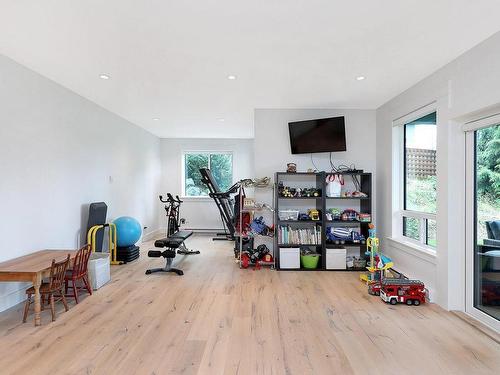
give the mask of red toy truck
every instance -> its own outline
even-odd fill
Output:
[[[382,300],[393,305],[400,303],[404,303],[408,305],[413,305],[417,306],[426,302],[426,290],[424,285],[420,280],[397,279],[385,279],[381,282],[380,291],[380,296]]]

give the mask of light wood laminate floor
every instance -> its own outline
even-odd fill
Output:
[[[500,345],[456,316],[432,304],[416,307],[386,305],[377,297],[368,295],[356,273],[330,272],[287,272],[240,270],[233,262],[230,242],[211,242],[210,237],[198,236],[187,241],[189,246],[202,251],[201,255],[184,258],[179,265],[186,273],[181,277],[171,274],[144,275],[146,268],[162,266],[163,259],[151,259],[145,254],[151,243],[143,245],[141,259],[128,265],[112,267],[112,282],[64,313],[60,305],[56,322],[52,323],[47,310],[42,313],[42,326],[35,328],[31,323],[21,324],[22,304],[0,315],[0,374],[331,374],[498,374],[500,369]]]

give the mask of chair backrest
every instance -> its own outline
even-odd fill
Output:
[[[489,239],[500,240],[500,220],[495,220],[497,221],[486,221],[485,223],[487,231],[487,234]]]
[[[70,253],[64,261],[56,262],[53,258],[52,262],[50,274],[50,282],[49,287],[50,291],[60,290],[64,284],[65,276],[68,267],[70,262]]]
[[[79,250],[74,260],[73,266],[72,273],[74,277],[79,277],[85,275],[87,272],[88,263],[92,250],[91,251],[91,246],[88,244],[79,249]]]

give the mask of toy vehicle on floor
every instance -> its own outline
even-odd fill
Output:
[[[396,305],[398,303],[404,303],[408,305],[413,305],[417,306],[426,302],[426,290],[423,282],[418,280],[398,279],[383,279],[380,284],[380,296],[383,301],[392,305]]]

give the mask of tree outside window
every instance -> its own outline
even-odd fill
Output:
[[[200,168],[209,168],[221,191],[225,191],[232,185],[233,175],[233,161],[232,153],[228,152],[186,152],[184,155],[184,197],[207,197],[209,193],[208,189],[202,181],[202,177],[200,173]]]

